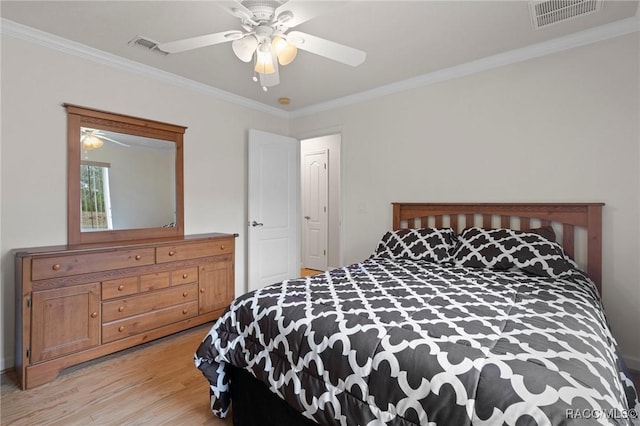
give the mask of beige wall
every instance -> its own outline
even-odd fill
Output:
[[[3,35],[2,42],[2,63],[1,196],[0,253],[2,261],[1,287],[2,303],[1,370],[13,364],[14,330],[14,307],[13,260],[9,250],[20,247],[65,244],[67,239],[66,219],[66,113],[61,105],[65,102],[187,126],[184,143],[185,232],[190,234],[212,232],[237,233],[236,294],[244,292],[245,273],[246,179],[246,134],[249,127],[284,134],[288,133],[288,120],[215,99],[210,96],[129,72],[120,70]]]
[[[640,170],[639,70],[640,34],[634,34],[382,98],[293,120],[291,130],[293,135],[342,126],[342,185],[344,244],[344,262],[351,263],[366,257],[391,223],[391,201],[601,201],[606,203],[604,214],[604,304],[614,332],[631,367],[640,369],[640,344],[637,327],[640,323]]]

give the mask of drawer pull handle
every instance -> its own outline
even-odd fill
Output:
[[[173,256],[175,255],[175,251],[169,251],[168,254],[169,256]]]
[[[186,292],[183,292],[182,296],[183,294],[183,297],[187,297],[188,296],[188,292],[184,291]]]
[[[124,310],[124,306],[120,306],[118,309],[119,312],[123,312]]]
[[[135,258],[135,260],[140,260],[141,258],[141,256],[140,255],[136,255]]]
[[[120,326],[118,329],[119,332],[123,332],[125,328],[124,326]]]
[[[182,313],[185,314],[189,313],[188,312],[188,310],[187,309],[183,309]]]
[[[186,273],[182,275],[182,278],[185,279],[188,277],[188,273],[187,275]]]
[[[224,250],[225,248],[224,244],[223,246],[222,244],[220,247],[220,250]]]
[[[90,318],[96,318],[98,314],[97,312],[92,312],[90,316],[92,317]]]
[[[121,284],[121,285],[118,286],[118,291],[120,291],[124,290],[124,288],[125,286]]]
[[[205,291],[205,288],[201,288],[200,291],[202,293],[206,292]]]
[[[54,264],[52,267],[52,268],[54,271],[58,271],[60,269],[61,265],[59,264]]]

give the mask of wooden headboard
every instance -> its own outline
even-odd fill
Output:
[[[573,258],[576,248],[576,228],[583,228],[586,232],[586,272],[594,282],[600,294],[602,282],[602,208],[605,203],[407,203],[393,202],[393,229],[425,227],[451,227],[457,233],[467,227],[478,226],[485,228],[508,228],[526,231],[534,226],[553,226],[560,229],[559,242],[567,254]]]

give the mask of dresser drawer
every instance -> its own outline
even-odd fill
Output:
[[[102,344],[106,343],[141,333],[186,319],[196,317],[198,309],[198,301],[193,301],[123,319],[103,324],[102,329]]]
[[[141,294],[102,303],[102,322],[105,323],[169,307],[175,305],[198,300],[198,288],[197,283],[192,283],[179,286],[167,288],[162,290]]]
[[[171,272],[171,285],[175,286],[188,283],[197,282],[198,278],[198,267],[190,267],[188,268],[184,268],[175,270]]]
[[[138,284],[138,277],[129,277],[125,278],[103,281],[102,284],[102,299],[108,299],[125,296],[133,294],[138,293],[139,289]]]
[[[32,264],[31,279],[34,281],[43,279],[54,278],[96,272],[154,264],[155,262],[155,248],[141,248],[139,249],[115,250],[109,252],[89,253],[74,255],[55,256],[39,258],[34,258]]]
[[[169,271],[150,274],[140,276],[140,292],[143,292],[160,289],[169,287],[171,274]]]
[[[179,260],[187,260],[187,259],[232,253],[233,251],[234,240],[231,238],[226,238],[208,241],[184,244],[169,245],[156,248],[156,259],[157,263],[171,262]]]

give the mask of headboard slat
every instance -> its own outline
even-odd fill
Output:
[[[466,214],[465,217],[465,226],[466,228],[473,227],[474,225],[474,214]]]
[[[442,228],[443,220],[443,216],[441,215],[436,215],[435,218],[435,227],[438,228]]]
[[[501,227],[506,228],[510,228],[511,226],[511,221],[509,216],[505,215],[501,215]]]
[[[459,216],[457,215],[450,215],[449,218],[449,227],[451,227],[456,234],[459,232]]]
[[[563,224],[563,243],[562,241],[563,248],[566,254],[573,258],[575,253],[574,248],[574,226],[567,224]]]

